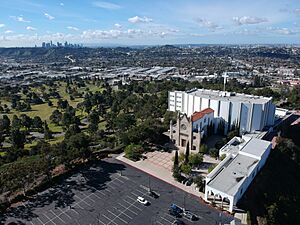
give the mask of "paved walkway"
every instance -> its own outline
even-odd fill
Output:
[[[164,181],[183,190],[187,192],[203,199],[204,199],[204,193],[197,191],[195,185],[187,186],[178,182],[173,178],[171,170],[169,168],[171,167],[165,168],[159,164],[154,164],[150,158],[147,159],[134,162],[124,157],[124,153],[115,158],[127,164],[145,172]],[[167,153],[171,155],[173,154],[171,153]]]

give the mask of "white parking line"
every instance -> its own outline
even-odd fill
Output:
[[[171,218],[176,220],[176,217],[170,215],[166,213],[164,213],[165,215]]]
[[[104,225],[107,225],[99,219],[97,220]]]
[[[45,223],[38,217],[37,216],[37,220],[44,225]]]
[[[120,215],[124,214],[122,213],[118,215],[117,215],[113,213],[109,210],[106,210],[114,216],[116,217],[112,220],[115,220],[116,218],[127,224],[128,224],[128,222],[124,220],[121,218],[120,219]]]
[[[163,217],[160,217],[164,220],[167,221],[167,222],[172,224],[173,221],[170,221]]]
[[[123,215],[124,215],[130,219],[134,219],[133,218],[126,214],[124,210]],[[112,207],[118,211],[123,212],[121,210],[115,207]]]
[[[78,198],[78,199],[84,203],[89,206],[92,206],[83,199],[88,198],[88,196],[87,196],[83,198],[81,198],[75,195],[74,197]]]
[[[145,195],[145,193],[141,191],[140,192],[137,188],[135,191],[139,192],[144,195]]]
[[[107,217],[108,216],[103,215],[103,217],[104,217],[110,221],[108,224],[110,223],[114,223],[114,224],[118,225],[118,224],[114,222],[114,221]]]
[[[53,211],[54,210],[50,210],[51,213],[55,215],[53,216],[55,216],[64,223],[66,222],[60,218],[60,215],[57,216]]]
[[[75,209],[71,209],[72,212],[73,210],[76,214],[80,215],[79,214]]]
[[[61,214],[65,214],[69,219],[72,219],[67,213],[61,210],[61,208],[57,208],[63,213]]]
[[[43,212],[43,214],[48,220],[46,223],[50,222],[56,225],[58,225],[56,223],[51,220],[51,218],[50,218],[45,214]]]
[[[136,215],[138,215],[138,214],[130,209],[127,210]],[[119,203],[118,204],[120,205],[125,208],[126,208],[126,207]]]
[[[94,193],[93,194],[94,196],[101,200],[103,199],[99,197],[99,196]]]
[[[133,205],[135,202],[133,204],[125,200],[125,199],[122,200],[131,205],[132,204],[132,206],[139,210],[140,211],[141,211],[143,210],[139,208],[134,205]]]
[[[95,203],[95,201],[89,196],[82,192],[82,194],[93,202]]]
[[[164,225],[164,224],[158,221],[155,222],[161,224],[159,225]]]

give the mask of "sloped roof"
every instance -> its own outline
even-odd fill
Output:
[[[207,108],[199,112],[194,112],[192,116],[191,115],[192,122],[194,122],[202,118],[207,114],[213,113],[214,111],[214,110],[210,108]]]

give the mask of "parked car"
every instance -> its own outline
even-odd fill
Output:
[[[189,211],[184,211],[183,214],[184,217],[192,221],[194,221],[198,218],[196,216]]]
[[[181,220],[176,219],[173,224],[178,225],[185,225],[185,223]]]
[[[171,204],[170,209],[174,210],[175,211],[180,214],[181,213],[183,212],[183,209],[175,204],[173,204],[175,203]]]
[[[179,213],[175,210],[171,208],[169,210],[170,215],[177,217],[175,218],[181,217],[181,214]]]
[[[142,197],[139,196],[137,199],[138,202],[144,205],[148,205],[149,203],[147,200]]]

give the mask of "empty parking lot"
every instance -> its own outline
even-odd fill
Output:
[[[160,180],[150,176],[140,171],[130,167],[114,159],[107,159],[88,168],[83,169],[69,177],[63,180],[58,184],[37,195],[33,200],[21,203],[19,206],[11,209],[4,215],[0,215],[0,224],[19,224],[42,225],[80,224],[121,225],[128,224],[141,225],[152,224],[165,225],[172,224],[176,219],[168,213],[168,207],[172,202],[191,211],[199,217],[198,221],[191,222],[184,218],[181,219],[187,224],[228,224],[233,218],[207,206],[200,202],[197,198],[178,189]],[[150,206],[144,206],[136,200],[138,196],[142,196],[150,202]],[[148,194],[149,187],[160,195],[158,199],[151,198]]]

